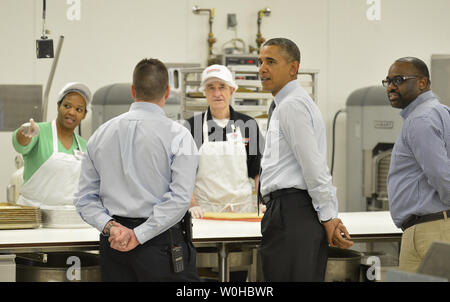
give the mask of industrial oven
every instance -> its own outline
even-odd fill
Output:
[[[387,181],[392,149],[396,139],[401,130],[403,122],[398,109],[392,108],[388,99],[385,88],[381,86],[372,86],[359,89],[350,94],[346,102],[347,122],[347,203],[347,211],[388,210]]]

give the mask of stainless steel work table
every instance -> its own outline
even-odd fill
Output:
[[[98,250],[99,232],[93,228],[67,229],[40,228],[38,229],[10,230],[0,230],[0,253],[19,253],[52,252],[90,250]],[[193,239],[194,245],[211,244],[218,247],[220,281],[224,282],[229,280],[229,270],[227,261],[229,244],[251,244],[258,245],[261,239],[260,222],[204,220],[193,219]],[[392,222],[389,212],[350,212],[338,214],[347,228],[353,241],[400,241],[402,233]]]

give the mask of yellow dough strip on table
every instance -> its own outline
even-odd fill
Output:
[[[217,220],[224,220],[241,221],[258,222],[262,220],[263,214],[258,215],[257,213],[242,213],[222,212],[205,212],[203,216],[203,219]]]

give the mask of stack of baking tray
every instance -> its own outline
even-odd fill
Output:
[[[41,216],[40,209],[37,207],[19,205],[15,204],[5,203],[0,203],[0,229],[21,229],[36,228],[40,227],[41,221]]]

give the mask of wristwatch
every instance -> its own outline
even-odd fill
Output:
[[[332,220],[334,218],[331,218],[327,220],[323,220],[323,222],[321,219],[320,223],[323,224]]]
[[[110,235],[110,230],[113,225],[113,221],[115,220],[110,219],[112,220],[109,220],[106,224],[102,233],[104,234],[102,235],[109,237]]]

